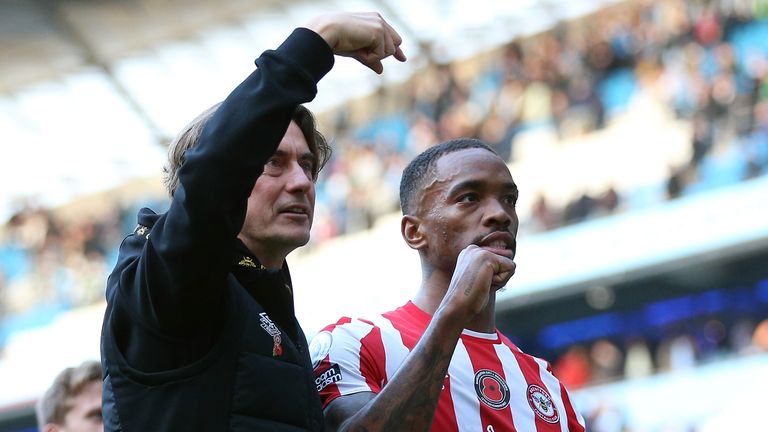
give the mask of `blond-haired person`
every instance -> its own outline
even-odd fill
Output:
[[[42,432],[103,432],[101,400],[102,396],[102,376],[100,363],[96,361],[87,361],[76,367],[69,367],[61,371],[54,380],[51,386],[39,400],[36,406],[36,413],[38,425]]]

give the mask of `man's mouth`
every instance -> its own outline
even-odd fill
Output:
[[[511,258],[514,258],[516,250],[516,241],[513,235],[507,231],[496,231],[487,235],[476,242],[477,245],[492,252]]]
[[[304,208],[298,207],[290,207],[285,209],[281,212],[285,213],[302,214],[307,214],[306,210]]]
[[[305,205],[299,204],[291,205],[282,208],[279,213],[283,214],[309,216],[309,207]]]

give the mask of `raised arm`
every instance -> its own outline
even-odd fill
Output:
[[[140,233],[143,239],[128,239],[128,246],[136,251],[136,255],[118,264],[114,283],[109,284],[107,298],[119,297],[120,307],[133,318],[144,320],[135,328],[139,331],[149,328],[166,336],[197,336],[196,332],[211,325],[221,312],[226,280],[236,239],[244,222],[248,197],[267,160],[271,157],[284,135],[296,106],[312,100],[317,92],[316,84],[333,66],[333,54],[353,56],[376,70],[383,58],[393,54],[400,59],[405,59],[399,49],[400,39],[377,13],[327,15],[311,21],[305,28],[299,28],[276,50],[267,51],[255,61],[258,68],[227,97],[203,129],[197,145],[186,152],[179,174],[179,183],[167,213],[153,221],[151,229]]]
[[[505,284],[514,272],[515,266],[511,259],[497,255],[473,245],[461,252],[449,289],[422,337],[395,374],[378,394],[364,392],[338,397],[325,408],[326,426],[330,431],[425,431],[430,429],[450,361],[462,331],[467,323],[492,299],[491,293]]]

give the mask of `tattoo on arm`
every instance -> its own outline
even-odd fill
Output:
[[[468,282],[468,286],[466,287],[464,291],[464,295],[467,296],[467,297],[471,295],[472,287],[474,286],[476,278],[477,278],[477,272],[473,271],[470,276],[470,278]]]
[[[426,333],[423,339],[409,356],[397,373],[380,393],[346,422],[342,430],[359,432],[371,430],[398,431],[429,431],[433,420],[445,377],[458,337],[452,340],[449,336],[432,332],[428,337]],[[446,343],[447,339],[453,343]]]

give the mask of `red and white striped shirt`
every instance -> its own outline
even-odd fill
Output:
[[[489,334],[464,329],[448,368],[431,431],[535,432],[564,431],[576,432],[585,430],[583,417],[574,409],[567,391],[552,373],[549,364],[543,360],[524,353],[499,331]],[[427,328],[432,317],[409,301],[404,306],[370,320],[343,318],[336,323],[325,328],[313,338],[310,348],[317,385],[324,407],[339,396],[365,392],[378,393],[395,373]]]

